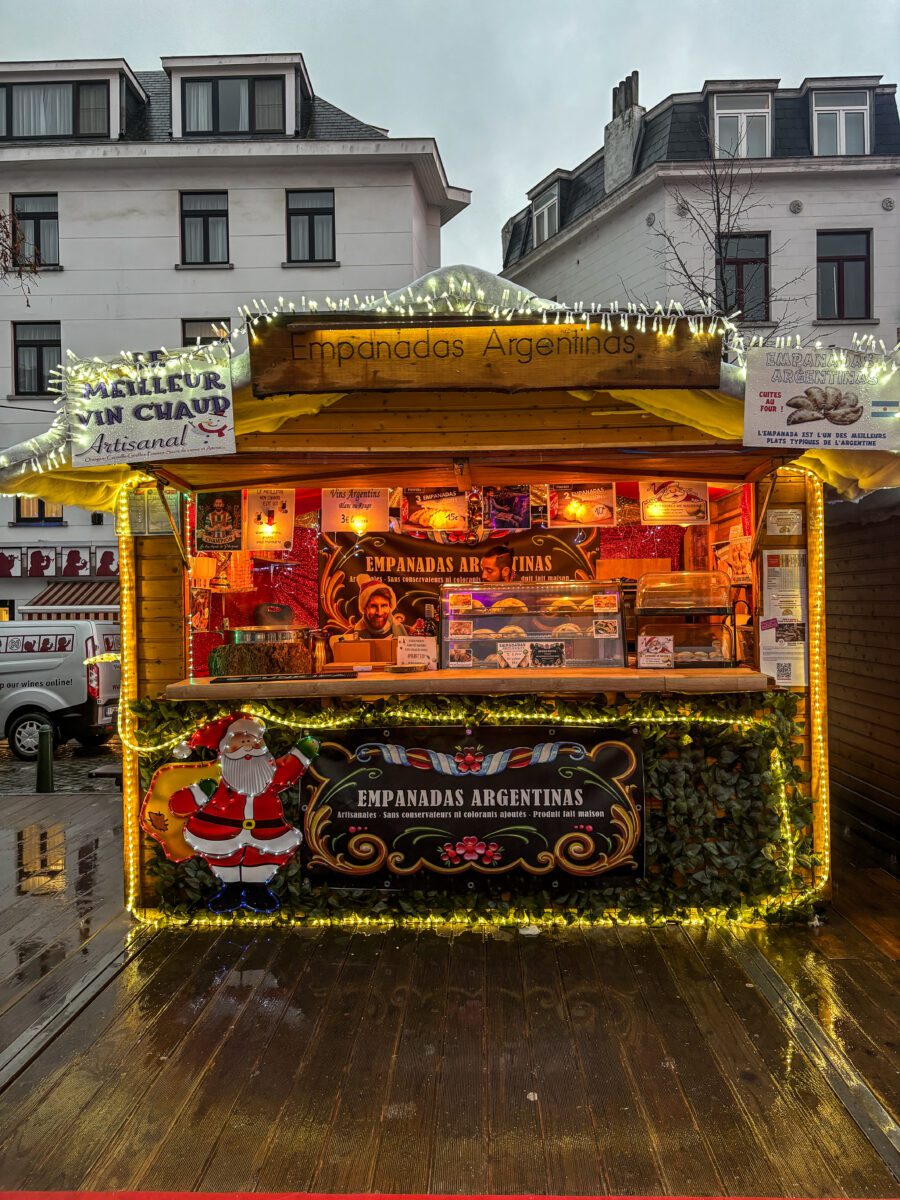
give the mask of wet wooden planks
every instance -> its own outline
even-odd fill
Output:
[[[886,1196],[897,1187],[823,1080],[716,935],[690,930],[601,929],[524,937],[514,931],[448,936],[395,930],[371,935],[316,929],[241,931],[162,931],[0,1097],[0,1155],[6,1188],[73,1189],[328,1191]]]

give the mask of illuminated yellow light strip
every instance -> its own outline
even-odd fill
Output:
[[[134,561],[134,539],[130,536],[128,487],[123,485],[117,494],[116,509],[119,537],[120,585],[121,682],[118,721],[119,734],[123,749],[123,808],[126,878],[126,908],[133,913],[139,899],[139,872],[141,848],[139,823],[140,791],[138,756],[132,735],[135,723],[130,704],[136,697],[136,659]]]
[[[825,530],[823,484],[813,472],[805,469],[808,527],[808,577],[809,633],[809,725],[811,756],[811,770],[816,796],[821,807],[821,825],[823,866],[819,877],[815,879],[816,891],[824,888],[830,876],[831,855],[830,836],[830,790],[826,714],[827,694],[825,609]]]

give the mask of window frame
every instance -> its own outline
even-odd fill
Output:
[[[49,526],[59,526],[64,525],[64,510],[62,504],[58,505],[60,511],[58,516],[46,516],[47,502],[42,499],[24,496],[17,494],[15,498],[15,518],[14,523],[18,525]],[[21,500],[36,500],[38,507],[38,517],[25,517],[21,511]]]
[[[334,188],[303,188],[294,187],[285,189],[286,251],[286,262],[293,264],[315,264],[336,262],[336,223],[335,192]],[[318,257],[296,258],[292,255],[291,216],[308,217],[308,242],[312,255],[315,251],[314,220],[315,215],[331,215],[331,257]],[[291,193],[302,193],[309,195],[331,195],[331,207],[292,209],[290,201]]]
[[[110,87],[108,79],[53,79],[55,80],[7,82],[0,83],[0,103],[4,106],[6,122],[6,132],[0,135],[0,142],[24,142],[49,140],[110,139]],[[51,86],[70,85],[72,89],[72,133],[34,134],[14,135],[12,131],[13,97],[14,88],[20,86],[41,86],[45,84]],[[85,86],[102,86],[105,91],[105,130],[98,133],[83,133],[80,127],[80,89]]]
[[[752,107],[719,110],[719,99],[724,97],[741,99],[745,93],[723,92],[713,94],[713,154],[716,159],[738,158],[742,159],[757,158],[746,153],[747,141],[747,117],[764,115],[766,123],[766,151],[763,157],[768,158],[772,157],[772,96],[770,92],[760,92],[746,93],[747,96],[763,95],[766,99],[766,108]],[[738,151],[733,155],[722,152],[719,141],[719,116],[733,116],[739,119]],[[744,151],[740,152],[743,145]]]
[[[36,236],[34,240],[36,255],[34,262],[27,260],[21,260],[16,254],[15,265],[28,267],[33,265],[37,267],[60,266],[58,252],[56,262],[48,263],[43,261],[41,250],[41,226],[52,219],[50,214],[22,214],[23,219],[34,221],[36,225]],[[57,252],[59,248],[59,216],[58,193],[37,193],[11,193],[9,210],[15,231],[17,224],[17,215],[15,209],[16,201],[24,199],[47,199],[51,197],[56,201],[56,211],[51,215],[57,226]]]
[[[13,393],[16,398],[23,397],[36,397],[53,395],[48,386],[36,391],[29,391],[21,390],[19,384],[19,372],[18,351],[21,344],[41,347],[58,346],[60,365],[62,361],[62,350],[61,321],[11,321],[11,330],[13,342]],[[36,325],[55,325],[59,331],[59,341],[54,341],[45,340],[20,343],[19,330]],[[49,385],[49,380],[43,375],[43,355],[39,360],[39,381]]]
[[[817,244],[816,249],[816,272],[817,276],[816,321],[846,322],[870,320],[872,315],[872,230],[850,229],[825,229],[816,231]],[[861,261],[865,262],[865,313],[848,316],[844,315],[844,272],[842,268],[836,273],[836,315],[828,317],[821,316],[821,296],[819,284],[819,268],[821,263],[836,263],[841,264]],[[864,256],[856,254],[838,255],[819,255],[819,236],[846,235],[866,236],[866,251]]]
[[[739,320],[741,324],[756,324],[771,322],[771,300],[770,291],[771,279],[770,260],[771,256],[770,231],[741,231],[721,236],[717,261],[717,266],[735,265],[735,294],[733,306],[728,306],[726,296],[722,296],[723,308],[727,312],[729,307],[738,307],[741,313]],[[745,287],[743,276],[743,266],[760,266],[764,267],[765,315],[747,316],[743,302]],[[742,238],[765,238],[765,258],[744,258],[726,256],[723,252],[723,244]]]
[[[560,200],[558,184],[552,184],[532,202],[533,249],[540,246],[560,232]],[[551,209],[555,209],[555,227],[552,232],[548,232],[549,224],[547,217]],[[539,220],[544,217],[543,223],[545,230],[542,237],[538,241]],[[546,201],[538,206],[538,201]]]
[[[220,190],[179,191],[180,227],[180,265],[185,267],[202,266],[224,267],[230,263],[230,249],[229,192]],[[186,215],[195,218],[200,217],[203,221],[203,259],[188,261],[185,256],[185,225]],[[224,216],[225,222],[225,259],[212,261],[209,257],[209,220],[214,217],[220,218]],[[216,210],[191,210],[186,214],[183,199],[187,196],[206,196],[208,195],[224,195],[226,199],[225,208]]]
[[[284,135],[286,131],[286,80],[284,75],[276,73],[267,75],[224,75],[186,76],[181,78],[181,122],[182,136],[190,138],[217,137],[239,138],[244,137],[260,137]],[[221,81],[236,82],[245,80],[248,84],[248,130],[219,131],[219,85]],[[186,86],[195,83],[212,83],[212,129],[199,131],[188,130],[186,122],[187,107],[186,98]],[[281,128],[256,130],[256,107],[255,96],[257,83],[277,81],[280,85],[281,95]]]
[[[848,112],[861,112],[864,116],[864,146],[863,155],[871,155],[871,112],[872,108],[871,93],[869,89],[857,87],[850,89],[835,88],[814,90],[811,97],[813,156],[820,157],[841,157],[848,156],[846,149],[845,122],[843,118]],[[818,114],[835,113],[837,120],[837,153],[833,155],[821,153],[819,149]],[[849,95],[855,92],[864,92],[866,100],[864,105],[830,105],[817,106],[816,97],[830,92],[835,92]]]
[[[224,327],[230,332],[231,328],[231,318],[217,318],[192,317],[181,319],[181,328],[182,338],[181,345],[185,347],[198,345],[198,337],[187,338],[186,326],[195,323],[202,323]],[[208,337],[202,335],[199,339],[199,345],[208,345],[221,339],[212,335]]]

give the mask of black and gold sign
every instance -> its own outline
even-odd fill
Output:
[[[303,870],[314,880],[342,886],[373,886],[410,881],[423,887],[422,875],[446,881],[522,873],[536,879],[567,877],[585,882],[603,877],[637,878],[643,874],[643,774],[640,736],[632,731],[519,727],[439,728],[343,731],[326,741],[300,788],[304,817]]]

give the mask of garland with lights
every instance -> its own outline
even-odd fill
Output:
[[[464,890],[383,890],[310,887],[296,858],[272,884],[284,904],[275,924],[404,925],[414,927],[536,924],[540,926],[678,921],[780,921],[805,917],[817,894],[808,881],[817,862],[812,851],[812,803],[794,759],[796,696],[780,691],[760,697],[707,697],[692,699],[653,696],[604,702],[568,702],[545,696],[491,698],[439,696],[400,701],[337,703],[326,710],[317,704],[272,701],[241,706],[267,722],[272,752],[283,754],[301,733],[349,728],[454,725],[542,724],[575,726],[634,725],[643,732],[646,803],[646,877],[623,886],[573,884],[571,891],[521,881],[481,882]],[[147,919],[200,924],[255,923],[254,916],[211,917],[204,904],[216,885],[205,863],[196,858],[180,864],[169,862],[156,842],[147,838],[148,872],[158,894],[158,909],[142,914]],[[144,700],[131,705],[138,719],[142,791],[174,745],[223,712],[222,705]],[[287,804],[288,819],[299,825],[302,817]]]

